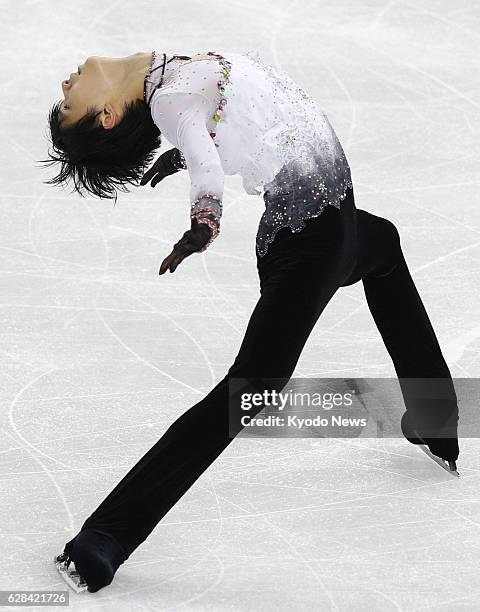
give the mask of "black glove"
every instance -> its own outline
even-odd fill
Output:
[[[165,152],[161,155],[159,157],[150,169],[145,173],[140,182],[141,187],[151,180],[151,187],[155,187],[157,183],[164,179],[165,177],[175,173],[182,169],[185,169],[184,159],[179,149],[174,148]]]
[[[198,223],[197,219],[192,218],[191,223],[191,229],[185,232],[183,236],[174,246],[173,250],[163,261],[160,267],[159,274],[161,275],[169,269],[173,273],[177,267],[183,260],[194,252],[198,252],[207,244],[211,237],[213,232],[210,226],[204,223]]]

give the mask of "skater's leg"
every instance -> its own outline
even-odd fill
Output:
[[[456,427],[458,415],[457,399],[450,372],[427,313],[410,273],[402,251],[398,230],[392,222],[362,210],[357,210],[358,253],[357,266],[346,284],[350,284],[361,278],[369,308],[392,360],[400,383],[407,410],[411,415],[420,420],[427,436],[439,431],[439,426],[443,426],[441,435],[444,439],[433,440],[429,446],[435,454],[441,453],[445,459],[456,459],[458,455],[458,443],[456,437]],[[434,388],[442,399],[426,399]],[[416,381],[411,379],[425,379]],[[447,434],[452,436],[449,440]]]
[[[230,443],[228,411],[230,378],[252,378],[257,382],[269,378],[284,378],[286,383],[292,374],[303,347],[317,319],[346,276],[343,253],[344,232],[339,209],[330,208],[323,218],[310,221],[308,227],[298,234],[291,234],[289,230],[282,231],[259,266],[261,282],[261,295],[249,321],[245,336],[236,359],[226,375],[207,396],[188,410],[174,422],[160,439],[132,469],[85,522],[82,528],[93,527],[110,533],[120,542],[128,556],[144,540],[162,518],[216,458]]]

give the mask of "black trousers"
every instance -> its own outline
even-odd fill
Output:
[[[388,220],[355,207],[353,190],[349,189],[340,209],[328,205],[318,218],[308,220],[306,228],[296,234],[286,227],[279,231],[265,256],[257,259],[261,295],[253,311],[237,356],[224,378],[201,400],[179,417],[158,441],[125,476],[85,522],[82,528],[94,527],[110,533],[122,544],[128,557],[147,537],[162,518],[231,442],[228,419],[229,378],[290,378],[306,342],[318,318],[338,288],[362,281],[369,308],[399,377],[428,377],[443,378],[453,387],[451,376],[426,311],[410,274],[401,249],[399,234],[394,224]]]

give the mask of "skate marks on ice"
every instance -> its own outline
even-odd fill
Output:
[[[139,458],[152,433],[186,409],[182,373],[193,387],[205,390],[211,377],[209,363],[219,377],[234,355],[252,303],[255,279],[244,257],[250,256],[260,202],[248,195],[227,210],[223,240],[168,284],[154,284],[149,273],[166,245],[184,228],[187,175],[172,177],[156,188],[124,195],[116,208],[90,201],[92,217],[77,198],[42,186],[34,160],[44,154],[44,114],[63,75],[89,54],[120,56],[139,50],[138,45],[163,45],[158,23],[176,22],[174,4],[113,2],[106,10],[115,9],[107,26],[94,18],[96,4],[86,0],[79,11],[59,3],[53,24],[45,16],[45,2],[16,3],[6,0],[3,7],[6,65],[17,75],[2,92],[5,167],[1,191],[4,216],[2,274],[7,287],[2,305],[4,390],[13,397],[38,373],[57,366],[57,375],[34,382],[15,404],[15,431],[5,419],[1,424],[19,439],[2,443],[2,542],[4,546],[3,588],[35,588],[62,584],[51,557],[99,501],[99,495]],[[198,485],[137,554],[137,560],[100,603],[84,593],[71,598],[80,610],[225,609],[229,599],[237,610],[382,610],[478,610],[478,513],[480,472],[480,440],[462,441],[459,481],[444,473],[404,439],[339,441],[337,454],[329,457],[330,441],[318,440],[317,452],[309,453],[302,440],[292,442],[291,457],[262,441],[263,457],[252,440],[251,454],[244,452],[248,441],[238,441],[210,475],[219,493],[223,519],[216,518],[213,494]],[[259,43],[268,56],[300,79],[330,115],[356,170],[358,206],[398,222],[416,281],[456,375],[479,376],[478,337],[457,332],[478,326],[479,275],[475,257],[478,235],[477,174],[479,84],[474,68],[479,47],[477,3],[396,3],[318,3],[253,5],[246,0],[217,15],[221,32],[226,32],[233,51]],[[319,375],[395,375],[358,286],[343,289],[310,338],[299,369]],[[174,52],[203,49],[205,27],[195,32],[181,27],[167,46]],[[295,545],[297,556],[276,536],[260,529],[258,513],[263,511]],[[27,78],[33,85],[37,96],[20,121],[12,121]],[[305,570],[307,562],[326,581],[335,596],[334,608]],[[115,346],[93,316],[98,310],[124,344]],[[162,310],[191,334],[192,349],[160,314]],[[209,13],[187,4],[183,18],[209,21]],[[120,291],[122,287],[153,303],[154,315]],[[149,363],[168,373],[170,382],[165,386]],[[231,503],[244,503],[246,519],[233,513]],[[14,44],[23,31],[32,33],[25,45]],[[202,347],[208,362],[193,353],[195,341]],[[208,522],[193,523],[196,505]],[[175,361],[168,362],[163,355],[175,345]],[[124,240],[112,224],[130,232]],[[143,343],[137,332],[149,328]],[[197,566],[202,551],[212,550]],[[182,578],[165,580],[183,570]],[[218,337],[223,326],[231,333]]]

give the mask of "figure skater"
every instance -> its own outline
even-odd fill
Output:
[[[240,174],[247,194],[263,195],[265,206],[256,235],[256,257],[261,293],[247,326],[239,352],[224,378],[201,400],[182,414],[107,496],[55,560],[77,588],[94,592],[111,583],[116,571],[240,431],[229,432],[229,381],[235,378],[255,381],[256,389],[268,388],[270,379],[289,380],[316,321],[338,288],[362,281],[367,302],[400,381],[406,411],[402,420],[403,433],[413,443],[423,442],[453,470],[459,453],[457,433],[458,409],[453,382],[430,321],[406,264],[397,227],[389,220],[356,208],[349,164],[340,143],[325,113],[286,73],[267,64],[254,49],[245,53],[217,52],[188,56],[143,51],[123,58],[91,57],[62,83],[64,99],[53,106],[48,117],[53,148],[44,164],[61,163],[60,173],[47,184],[61,184],[73,180],[76,192],[116,200],[118,190],[128,191],[126,184],[155,186],[164,177],[186,168],[190,176],[189,227],[162,262],[158,273],[173,272],[191,254],[205,251],[219,235],[225,175]],[[419,402],[404,379],[434,379],[444,380],[447,398],[438,402]],[[144,173],[161,143],[161,133],[174,147],[160,156],[151,169]]]

